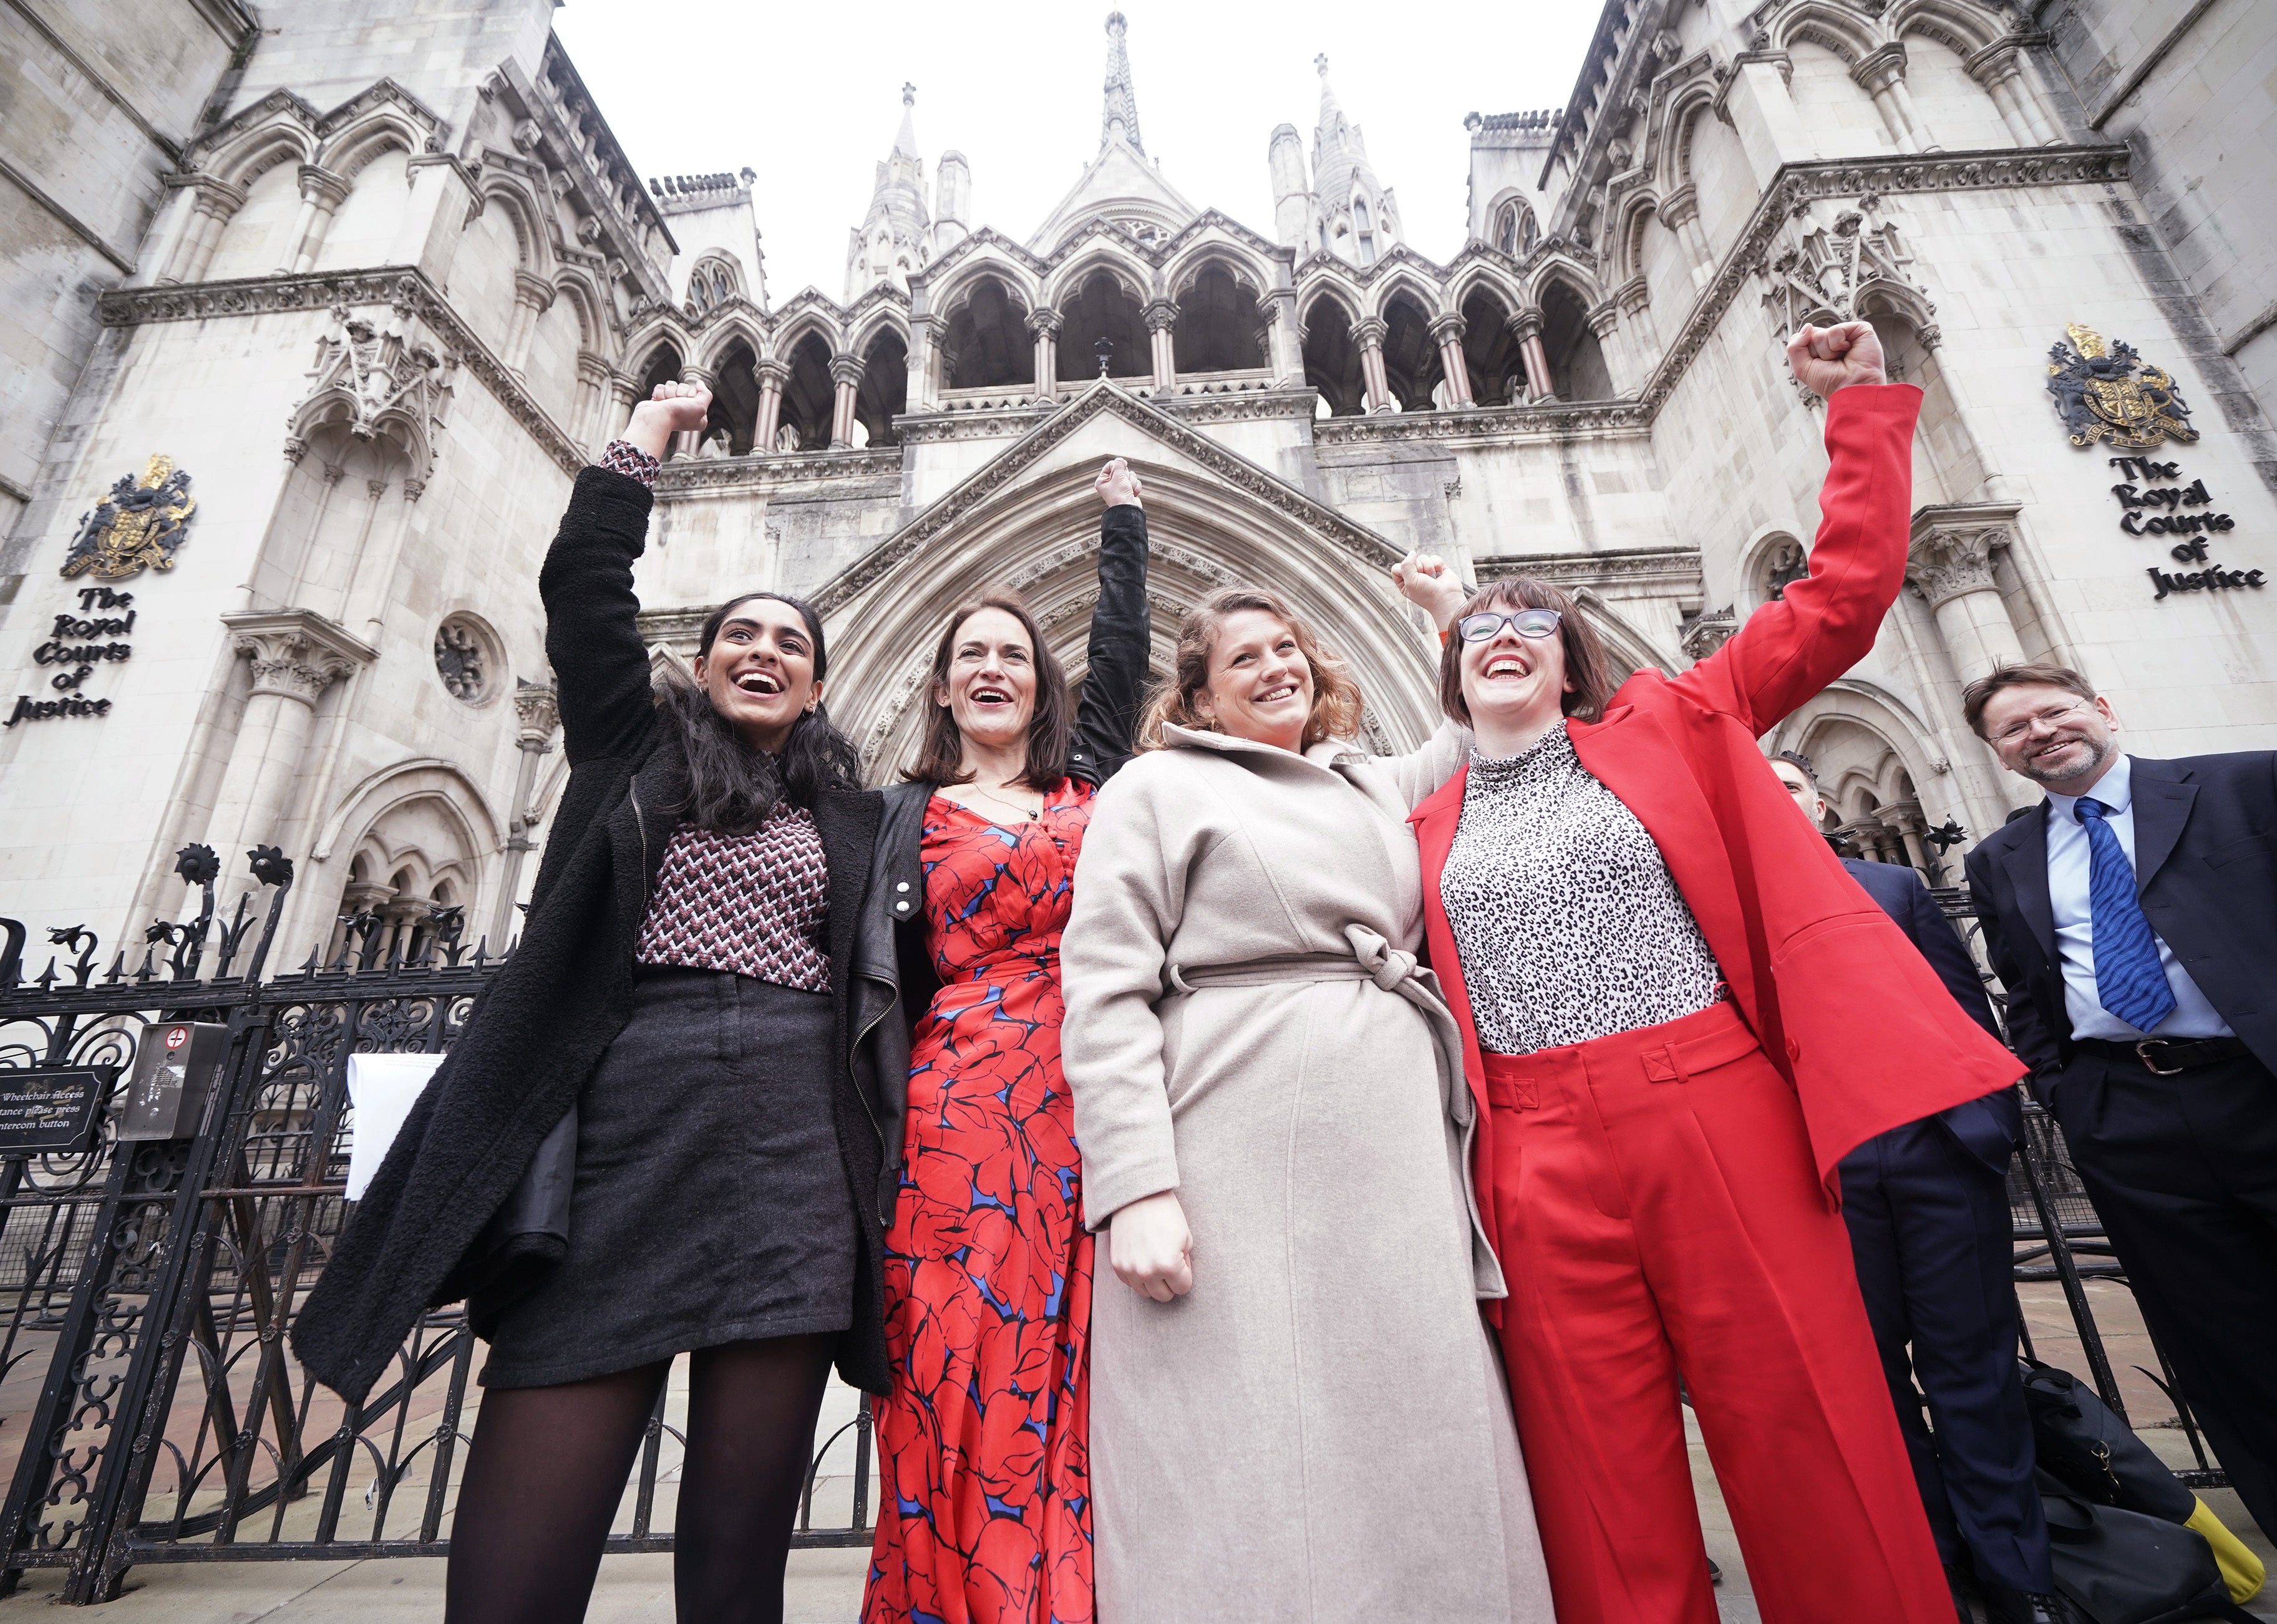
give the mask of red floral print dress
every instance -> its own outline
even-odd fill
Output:
[[[1086,1385],[1093,1241],[1081,1226],[1071,1104],[1062,1074],[1059,947],[1093,790],[1070,778],[1049,795],[1037,820],[1001,824],[936,796],[927,807],[922,839],[927,942],[941,986],[918,1027],[911,1057],[903,1172],[895,1221],[886,1238],[885,1317],[896,1389],[876,1407],[881,1503],[864,1612],[865,1624],[1088,1624],[1093,1597]]]

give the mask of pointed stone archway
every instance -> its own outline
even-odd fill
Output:
[[[859,747],[872,782],[892,782],[912,755],[924,718],[930,656],[951,611],[992,588],[1009,585],[1024,595],[1070,678],[1081,674],[1095,587],[1098,507],[1092,480],[1106,458],[1125,456],[1142,475],[1150,535],[1154,668],[1169,669],[1179,618],[1220,586],[1251,583],[1283,596],[1345,658],[1366,694],[1368,742],[1379,751],[1413,748],[1436,726],[1435,650],[1419,617],[1391,588],[1387,572],[1403,550],[1118,387],[1101,379],[924,511],[872,552],[825,585],[814,598],[831,623],[833,716]]]

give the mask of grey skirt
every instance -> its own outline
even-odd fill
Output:
[[[688,1351],[745,1339],[845,1331],[852,1324],[859,1227],[832,1116],[831,1071],[834,1031],[832,998],[722,972],[641,966],[630,1020],[604,1054],[580,1098],[577,1154],[567,1255],[534,1291],[498,1315],[482,1383],[497,1387],[549,1386],[621,1371]]]

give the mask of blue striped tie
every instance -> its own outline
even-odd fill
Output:
[[[2075,816],[2087,832],[2090,848],[2090,914],[2094,968],[2098,998],[2104,1007],[2142,1032],[2151,1032],[2175,1008],[2176,1000],[2165,975],[2155,938],[2138,901],[2135,872],[2117,836],[2106,821],[2112,808],[2094,798],[2083,797],[2076,802]]]

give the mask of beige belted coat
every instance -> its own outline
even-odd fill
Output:
[[[1169,728],[1170,747],[1138,757],[1100,793],[1086,834],[1062,955],[1068,1009],[1061,1042],[1084,1162],[1084,1215],[1095,1230],[1131,1200],[1176,1188],[1194,1234],[1194,1289],[1168,1305],[1150,1301],[1114,1279],[1101,1240],[1092,1325],[1091,1444],[1100,1624],[1424,1620],[1549,1624],[1553,1615],[1507,1391],[1475,1304],[1504,1290],[1469,1194],[1466,1150],[1473,1110],[1453,1021],[1412,951],[1420,937],[1420,873],[1406,813],[1456,767],[1467,738],[1445,730],[1416,755],[1383,761],[1334,741],[1299,755],[1245,740]]]

